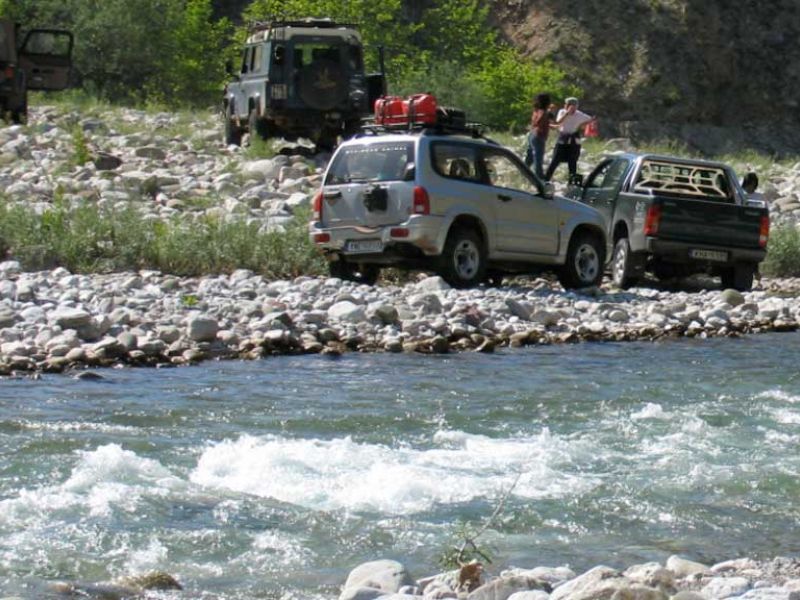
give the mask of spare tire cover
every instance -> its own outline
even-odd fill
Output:
[[[301,70],[299,77],[299,95],[302,101],[311,108],[322,110],[332,109],[346,99],[348,90],[348,82],[341,66],[331,61],[322,60],[311,64]]]

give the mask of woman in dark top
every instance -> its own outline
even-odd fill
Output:
[[[550,128],[550,117],[548,110],[551,100],[549,94],[539,94],[535,97],[533,111],[531,116],[530,131],[528,138],[528,146],[525,161],[528,166],[534,165],[534,171],[541,179],[543,176],[543,160],[546,143]]]

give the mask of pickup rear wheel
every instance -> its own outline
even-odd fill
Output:
[[[480,235],[472,229],[456,228],[449,232],[441,257],[439,271],[442,277],[452,286],[456,288],[465,288],[477,286],[485,279],[487,264],[486,251],[484,243]]]
[[[368,265],[370,264],[361,265],[350,263],[341,259],[329,263],[329,269],[330,275],[344,280],[351,281],[368,285],[374,285],[376,282],[380,273],[380,267],[376,265]]]
[[[569,245],[565,264],[560,268],[558,275],[559,281],[565,289],[588,287],[599,284],[602,278],[604,259],[603,243],[599,236],[586,232],[579,232],[572,237]]]
[[[639,278],[635,273],[633,267],[633,259],[628,238],[621,238],[617,242],[614,248],[611,269],[612,267],[612,280],[615,285],[622,289],[626,289],[636,284]]]
[[[753,282],[756,266],[751,264],[743,264],[727,268],[721,273],[721,282],[723,288],[732,288],[738,291],[748,291],[752,289]]]

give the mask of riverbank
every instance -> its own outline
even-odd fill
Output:
[[[484,577],[480,566],[471,565],[430,577],[415,580],[401,563],[389,559],[360,564],[348,576],[338,600],[398,600],[454,598],[467,598],[471,600],[600,600],[608,598],[628,598],[640,600],[713,600],[736,597],[745,600],[794,600],[800,592],[800,559],[778,558],[768,561],[758,561],[748,558],[729,560],[713,565],[708,565],[673,555],[663,565],[656,562],[633,565],[622,571],[605,566],[597,566],[579,575],[567,566],[555,567],[514,568],[505,570],[495,577]]]
[[[69,369],[127,364],[159,367],[191,364],[210,359],[256,359],[272,355],[322,353],[336,355],[349,351],[444,353],[462,351],[491,352],[499,348],[592,341],[627,341],[685,337],[713,337],[798,329],[800,316],[800,279],[762,280],[759,288],[750,292],[700,288],[674,291],[641,287],[622,291],[609,286],[566,292],[557,283],[547,278],[515,280],[513,285],[462,290],[451,289],[439,276],[422,277],[405,285],[366,286],[333,278],[301,276],[292,280],[269,280],[244,269],[228,275],[183,279],[151,271],[87,275],[73,274],[62,268],[25,273],[17,261],[0,262],[0,374],[34,371],[59,372]]]

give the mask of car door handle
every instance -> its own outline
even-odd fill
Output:
[[[498,194],[497,198],[504,202],[508,202],[512,200],[512,197],[508,195]]]
[[[323,194],[325,199],[337,199],[342,197],[342,195],[341,191],[337,190],[333,190],[331,191],[327,191]]]

